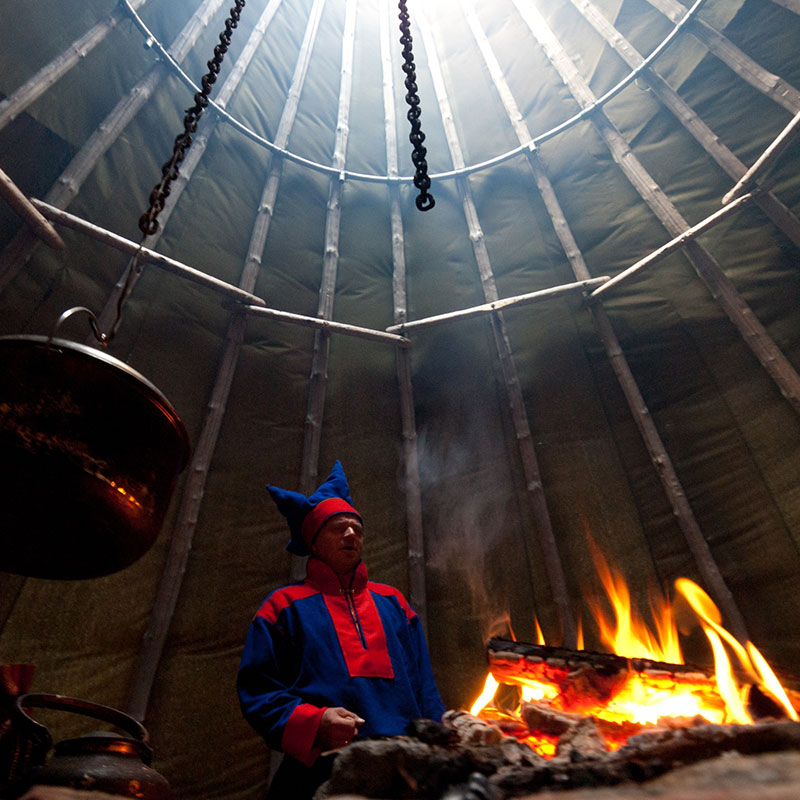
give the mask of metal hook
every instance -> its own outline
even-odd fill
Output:
[[[96,339],[105,347],[112,337],[100,331],[99,323],[94,313],[86,307],[79,306],[69,309],[62,313],[56,322],[48,338],[47,343],[48,348],[52,345],[52,341],[55,336],[58,329],[66,320],[75,314],[80,313],[84,313],[88,315],[91,328]]]

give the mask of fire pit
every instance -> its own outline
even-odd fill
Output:
[[[409,736],[357,742],[340,753],[330,781],[319,790],[318,799],[349,793],[376,798],[446,798],[454,800],[499,800],[558,790],[587,790],[609,797],[601,787],[615,786],[613,797],[665,796],[677,800],[700,799],[708,789],[707,800],[745,800],[738,787],[747,784],[746,797],[753,797],[755,786],[771,781],[773,791],[758,790],[760,800],[793,800],[800,792],[800,694],[784,688],[752,642],[740,643],[722,627],[718,610],[701,588],[683,578],[675,586],[695,612],[714,653],[714,670],[683,664],[671,607],[661,601],[656,638],[644,625],[631,619],[628,591],[604,564],[597,564],[617,620],[611,624],[595,611],[602,638],[615,653],[603,653],[494,638],[487,643],[489,671],[484,690],[469,711],[447,711],[441,725],[420,720],[409,728]],[[736,777],[724,791],[719,791],[734,764]],[[701,777],[711,773],[717,777],[703,789]],[[704,764],[699,774],[689,772],[698,761]],[[646,794],[635,793],[646,782]]]

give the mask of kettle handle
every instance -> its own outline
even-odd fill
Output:
[[[33,707],[65,710],[107,722],[133,736],[143,747],[148,757],[145,763],[149,763],[152,753],[149,743],[149,735],[145,727],[133,717],[114,708],[62,695],[41,693],[29,693],[17,696],[14,710],[15,720],[35,744],[35,749],[43,755],[49,750],[53,743],[49,730],[26,713],[25,709]]]

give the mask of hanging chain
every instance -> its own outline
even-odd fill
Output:
[[[402,68],[406,76],[404,83],[407,90],[405,98],[409,106],[407,117],[411,125],[410,141],[413,146],[412,158],[416,171],[413,182],[420,192],[415,201],[417,208],[421,211],[431,210],[435,204],[434,196],[428,192],[431,185],[426,158],[427,150],[423,145],[426,135],[422,132],[420,120],[421,112],[412,47],[412,37],[410,31],[410,20],[406,5],[406,0],[399,0],[399,11],[402,51],[404,61]]]
[[[185,152],[190,146],[200,118],[204,110],[209,104],[209,95],[220,71],[221,65],[231,41],[232,32],[238,25],[242,10],[247,0],[235,0],[235,6],[229,9],[230,16],[225,22],[225,29],[219,36],[220,44],[215,46],[213,58],[207,62],[208,72],[202,79],[202,89],[194,94],[195,105],[185,111],[184,122],[184,131],[175,138],[172,158],[162,166],[162,179],[153,189],[149,197],[150,209],[139,219],[139,228],[145,236],[155,234],[159,228],[157,217],[163,209],[170,192],[171,183],[178,177],[179,167],[185,156]]]
[[[88,313],[94,337],[105,346],[114,338],[121,322],[123,307],[135,284],[142,273],[143,266],[140,260],[146,238],[159,230],[158,216],[163,209],[172,183],[179,175],[179,166],[184,159],[186,151],[192,143],[192,136],[196,131],[200,117],[209,103],[209,95],[220,71],[222,62],[230,44],[233,30],[237,27],[246,0],[235,0],[235,6],[229,9],[230,16],[225,22],[225,29],[219,36],[220,43],[215,46],[212,59],[207,62],[208,72],[201,80],[202,89],[194,94],[195,105],[184,112],[184,131],[175,138],[172,157],[162,167],[162,179],[152,190],[149,197],[149,210],[139,218],[138,226],[143,236],[138,248],[128,266],[116,306],[116,317],[108,332],[101,332],[97,318],[89,309],[78,307],[69,310],[61,315],[51,336],[51,341],[57,329],[68,317],[77,312]]]

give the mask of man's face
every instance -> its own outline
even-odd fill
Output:
[[[353,514],[341,514],[333,517],[326,522],[317,536],[312,549],[313,554],[329,566],[338,575],[344,575],[352,571],[358,564],[361,558],[363,539],[363,529],[361,521]]]

